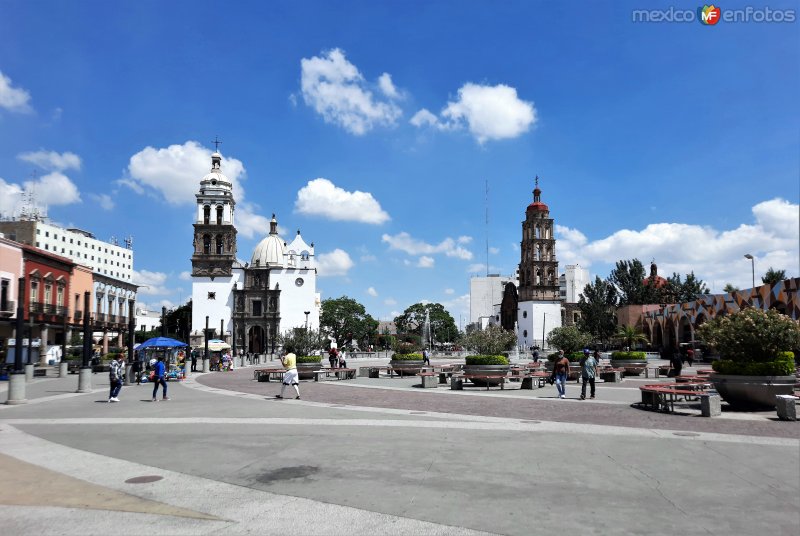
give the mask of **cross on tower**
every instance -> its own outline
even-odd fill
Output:
[[[215,151],[218,152],[218,148],[219,146],[222,142],[218,140],[218,136],[215,136],[215,140],[211,143],[214,143],[215,145]]]
[[[538,187],[538,181],[539,179],[537,174],[535,177],[535,186]]]

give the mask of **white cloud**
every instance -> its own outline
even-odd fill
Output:
[[[28,192],[34,193],[34,204],[44,213],[48,206],[66,205],[81,202],[81,197],[77,187],[68,177],[58,172],[53,172],[31,181],[26,181],[22,184],[7,182],[0,177],[0,214],[8,216],[18,216],[23,206],[23,193]]]
[[[212,150],[190,140],[182,144],[174,144],[164,148],[156,148],[148,146],[131,157],[127,170],[127,176],[116,181],[141,195],[149,195],[160,198],[173,205],[196,205],[195,194],[199,191],[200,181],[210,171]],[[247,239],[266,234],[269,228],[269,219],[258,214],[259,206],[246,200],[243,182],[246,178],[246,171],[242,162],[234,157],[222,157],[222,171],[232,184],[233,194],[237,202],[236,213],[236,224],[238,233]]]
[[[367,255],[363,255],[359,258],[362,263],[367,262],[373,262],[377,261],[377,257],[375,255],[369,254],[365,254]]]
[[[454,294],[455,292],[455,290],[451,288],[446,288],[445,290],[444,288],[444,293],[450,295]]]
[[[382,235],[382,241],[389,244],[390,249],[400,250],[412,255],[427,255],[441,253],[451,257],[456,257],[464,260],[468,260],[472,259],[472,253],[468,250],[456,244],[456,241],[449,237],[445,239],[437,245],[432,245],[413,238],[405,231],[393,236],[386,234]]]
[[[137,292],[144,295],[158,295],[171,294],[171,290],[165,286],[167,279],[167,274],[160,272],[154,272],[146,270],[137,271],[133,270],[133,284],[140,286]]]
[[[381,207],[378,201],[373,197],[371,193],[358,191],[350,192],[334,185],[330,180],[323,178],[318,178],[308,182],[305,186],[298,191],[294,209],[301,214],[312,216],[320,216],[336,221],[353,221],[371,224],[381,224],[389,220],[390,216]]]
[[[515,138],[528,131],[536,121],[536,110],[533,103],[519,99],[515,88],[502,84],[488,86],[470,83],[466,83],[458,91],[458,99],[447,104],[438,117],[423,108],[412,117],[411,122],[416,127],[429,126],[442,130],[458,129],[466,127],[481,145],[489,140],[497,140]]]
[[[499,253],[500,252],[499,248],[495,247],[490,247],[489,249],[489,253],[495,255]]]
[[[580,231],[556,225],[557,251],[560,259],[567,263],[578,263],[585,267],[598,262],[611,264],[621,259],[638,258],[646,263],[655,258],[661,275],[667,276],[674,272],[684,274],[692,271],[711,286],[715,281],[717,292],[728,281],[743,289],[751,286],[750,264],[742,255],[749,253],[755,256],[756,275],[763,274],[769,266],[787,270],[787,275],[798,275],[795,271],[800,263],[797,245],[800,240],[800,206],[778,198],[755,204],[752,209],[754,224],[741,224],[736,229],[722,231],[703,226],[678,223],[653,223],[640,230],[622,229],[604,238],[590,242]]]
[[[442,127],[436,115],[424,108],[415,113],[414,115],[409,121],[412,125],[417,127],[430,126],[440,128]]]
[[[108,211],[112,210],[115,206],[113,199],[107,194],[93,194],[93,193],[88,196],[94,201],[104,210]]]
[[[395,299],[391,298],[386,298],[383,303],[388,306],[393,306],[397,304],[397,302]],[[396,316],[398,315],[393,315]]]
[[[431,257],[422,255],[419,259],[418,262],[417,267],[424,268],[430,268],[434,267],[435,260]]]
[[[69,169],[80,170],[82,163],[79,156],[71,152],[58,153],[53,151],[38,150],[40,151],[22,153],[17,156],[18,159],[28,162],[48,170],[63,171]]]
[[[378,292],[373,288],[375,287],[369,287],[367,290],[367,294],[368,294],[371,296],[376,297],[378,296]]]
[[[339,125],[352,134],[362,135],[378,125],[393,125],[402,114],[400,108],[391,102],[382,102],[375,98],[365,82],[364,78],[355,66],[346,59],[343,51],[337,48],[316,57],[301,59],[301,88],[304,102],[322,116],[327,122]],[[388,74],[384,73],[379,81],[379,86],[385,94],[388,82],[395,89]]]
[[[190,281],[192,280],[191,273],[190,271],[181,271],[179,275],[179,279],[185,281]]]
[[[401,99],[403,96],[399,90],[395,86],[392,81],[390,73],[383,73],[378,79],[378,83],[381,90],[385,96],[391,99]]]
[[[459,236],[456,241],[460,244],[467,244],[472,242],[473,238],[470,236]]]
[[[30,96],[29,92],[21,88],[13,88],[11,79],[0,71],[0,107],[12,112],[27,113],[34,111],[30,105]]]
[[[324,253],[317,255],[317,264],[319,277],[334,276],[341,276],[346,275],[349,270],[355,265],[347,252],[337,248],[329,253]]]

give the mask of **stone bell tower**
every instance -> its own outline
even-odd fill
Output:
[[[520,290],[519,295],[519,301],[552,301],[560,299],[558,273],[558,263],[556,259],[555,242],[553,231],[554,221],[550,216],[548,206],[541,201],[541,191],[538,185],[538,175],[533,192],[534,200],[526,209],[526,220],[522,222],[521,261],[519,267]]]

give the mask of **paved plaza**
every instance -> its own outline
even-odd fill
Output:
[[[618,384],[598,384],[598,400],[579,401],[580,386],[569,384],[566,401],[555,398],[555,388],[451,391],[447,386],[422,390],[416,378],[359,378],[347,381],[301,382],[302,400],[275,400],[281,384],[254,382],[251,366],[234,371],[194,375],[187,382],[169,382],[170,401],[151,403],[151,385],[123,387],[120,403],[107,404],[107,374],[93,375],[94,393],[76,394],[77,377],[39,379],[27,385],[28,404],[0,408],[0,509],[4,534],[439,534],[759,534],[797,534],[800,530],[800,428],[797,422],[778,422],[773,412],[741,413],[724,410],[722,417],[702,418],[693,406],[678,407],[675,415],[641,410],[631,406],[639,399],[638,385],[659,380],[629,378]]]

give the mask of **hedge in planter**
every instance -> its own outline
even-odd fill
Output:
[[[298,364],[317,363],[321,363],[322,357],[317,355],[318,356],[300,356],[296,358],[296,363]]]
[[[496,365],[509,365],[509,360],[505,356],[499,355],[476,355],[472,356],[466,356],[465,361],[466,365],[471,366]]]
[[[410,353],[406,354],[394,354],[391,360],[400,361],[422,361],[423,359],[422,354],[416,353]]]
[[[611,354],[611,360],[621,360],[642,361],[647,361],[646,353],[639,351],[616,351]]]

